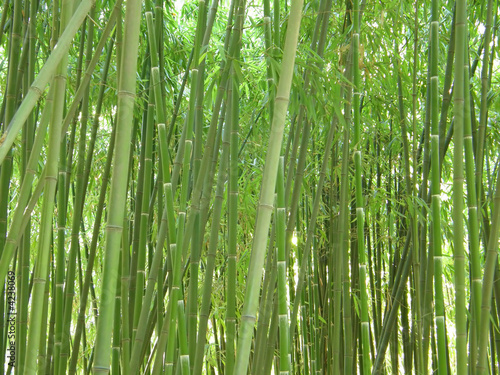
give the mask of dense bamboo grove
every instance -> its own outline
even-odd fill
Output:
[[[497,1],[423,0],[404,2],[269,0],[205,0],[170,3],[159,0],[59,1],[3,0],[0,21],[0,270],[0,366],[5,374],[260,374],[500,374],[500,284],[498,254],[500,215],[500,117]]]

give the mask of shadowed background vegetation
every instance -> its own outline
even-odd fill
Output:
[[[3,0],[0,21],[0,275],[0,368],[7,374],[282,374],[500,374],[500,292],[498,250],[500,215],[500,117],[497,1],[384,1],[280,0],[142,1]]]

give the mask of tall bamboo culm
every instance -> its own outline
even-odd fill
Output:
[[[96,334],[94,370],[95,375],[101,373],[105,374],[109,372],[111,352],[110,347],[114,315],[115,301],[117,285],[123,221],[125,212],[129,156],[135,94],[140,16],[141,12],[139,1],[127,0],[126,5],[124,36],[124,45],[128,46],[123,53],[119,73],[117,119],[117,138],[121,140],[116,144],[109,202],[109,211],[106,229],[106,241],[104,265],[102,280],[103,290],[100,305],[99,317]]]
[[[455,92],[454,109],[454,144],[453,167],[454,171],[453,188],[453,217],[455,281],[455,300],[456,344],[457,374],[467,374],[467,327],[466,304],[465,273],[464,224],[463,217],[464,200],[463,195],[464,171],[463,161],[464,155],[464,143],[465,95],[466,87],[465,60],[467,56],[466,42],[467,32],[466,1],[458,1],[456,5],[456,41],[455,64],[455,83],[454,88]]]
[[[438,125],[439,121],[438,117],[439,113],[438,67],[439,33],[439,0],[433,0],[431,12],[430,35],[430,62],[429,71],[430,79],[431,145],[431,205],[432,221],[431,234],[432,242],[431,246],[434,256],[434,285],[435,317],[437,337],[437,344],[438,374],[441,375],[447,374],[447,366],[445,318],[445,312],[443,292],[443,282],[441,238],[441,184],[439,156],[439,138]]]
[[[247,372],[253,329],[256,318],[255,313],[257,309],[263,262],[265,254],[266,245],[274,198],[279,158],[289,98],[302,11],[303,1],[299,0],[294,0],[291,4],[289,23],[283,53],[283,62],[275,100],[275,110],[271,127],[271,135],[262,179],[262,183],[252,248],[252,254],[248,274],[248,282],[245,293],[245,302],[243,308],[237,347],[237,354],[235,367],[233,375]]]

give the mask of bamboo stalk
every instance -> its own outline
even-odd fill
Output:
[[[431,101],[430,105],[431,113],[431,155],[432,165],[431,169],[432,191],[432,239],[434,254],[434,278],[435,300],[435,315],[437,335],[437,342],[439,370],[438,374],[442,375],[447,373],[445,321],[445,314],[442,283],[442,260],[441,237],[441,224],[440,219],[441,213],[439,151],[438,112],[439,107],[437,65],[438,67],[438,53],[439,31],[438,14],[439,4],[438,0],[433,0],[432,5],[430,32],[431,44],[431,63],[429,71],[431,83]]]
[[[482,300],[481,307],[480,328],[478,340],[478,361],[476,365],[476,374],[481,375],[488,374],[487,351],[490,322],[491,298],[494,272],[497,262],[498,241],[500,224],[500,169],[498,169],[493,205],[492,219],[490,231],[490,235],[488,239],[488,245],[485,257],[485,262],[482,286]]]
[[[457,374],[467,374],[467,322],[465,302],[466,298],[465,281],[465,261],[463,215],[463,209],[464,205],[463,198],[464,168],[463,164],[464,142],[464,120],[465,114],[464,107],[466,86],[465,81],[465,59],[467,55],[466,43],[467,33],[467,27],[466,4],[464,0],[456,3],[456,42],[455,75],[454,124],[454,135],[455,139],[454,146],[453,168],[454,172],[453,185],[453,230],[455,277],[455,317],[457,337],[456,342]]]
[[[114,301],[116,293],[117,266],[119,262],[121,234],[125,209],[125,200],[126,196],[131,134],[135,93],[139,30],[140,2],[132,0],[127,0],[126,6],[124,44],[128,46],[123,52],[123,58],[120,73],[118,95],[117,136],[121,141],[116,146],[109,202],[109,210],[106,234],[106,248],[102,281],[102,292],[98,324],[96,333],[95,352],[95,359],[93,370],[95,374],[108,372],[110,360],[111,323],[114,315]]]
[[[265,254],[265,247],[272,210],[274,193],[276,182],[279,156],[282,141],[286,110],[288,105],[299,30],[303,3],[301,0],[294,0],[291,6],[289,23],[285,42],[283,64],[277,91],[272,128],[263,176],[262,190],[260,196],[252,250],[252,254],[248,274],[248,279],[238,341],[236,362],[234,374],[239,374],[247,371],[253,327],[255,320],[255,312],[257,308],[263,261]]]

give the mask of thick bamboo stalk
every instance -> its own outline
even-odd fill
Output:
[[[253,328],[256,319],[255,314],[257,309],[263,262],[268,234],[268,230],[272,212],[274,192],[276,183],[278,164],[283,134],[286,112],[288,105],[292,78],[303,4],[302,0],[294,0],[291,6],[290,15],[284,49],[284,57],[277,92],[269,146],[263,176],[262,190],[260,196],[252,250],[252,254],[248,274],[248,279],[238,341],[236,362],[234,375],[247,372]]]
[[[140,2],[133,0],[127,0],[126,6],[124,44],[128,46],[123,52],[122,64],[120,68],[120,73],[118,93],[117,136],[120,141],[116,146],[109,202],[109,209],[106,236],[106,247],[102,280],[102,290],[98,324],[96,334],[94,372],[96,374],[109,372],[110,358],[110,347],[112,328],[112,321],[114,314],[114,302],[117,284],[117,267],[119,262],[121,235],[125,209],[131,135],[135,94],[137,59],[139,40]]]
[[[444,299],[443,295],[441,233],[441,201],[439,153],[438,113],[439,109],[438,84],[438,59],[439,25],[438,16],[439,0],[433,0],[432,6],[430,30],[431,54],[431,62],[429,71],[431,83],[431,101],[430,105],[431,113],[431,156],[432,164],[431,168],[432,194],[432,203],[431,207],[432,217],[432,241],[434,253],[434,279],[435,301],[435,315],[437,335],[437,342],[439,370],[439,375],[443,375],[447,373],[447,367],[445,321]]]

